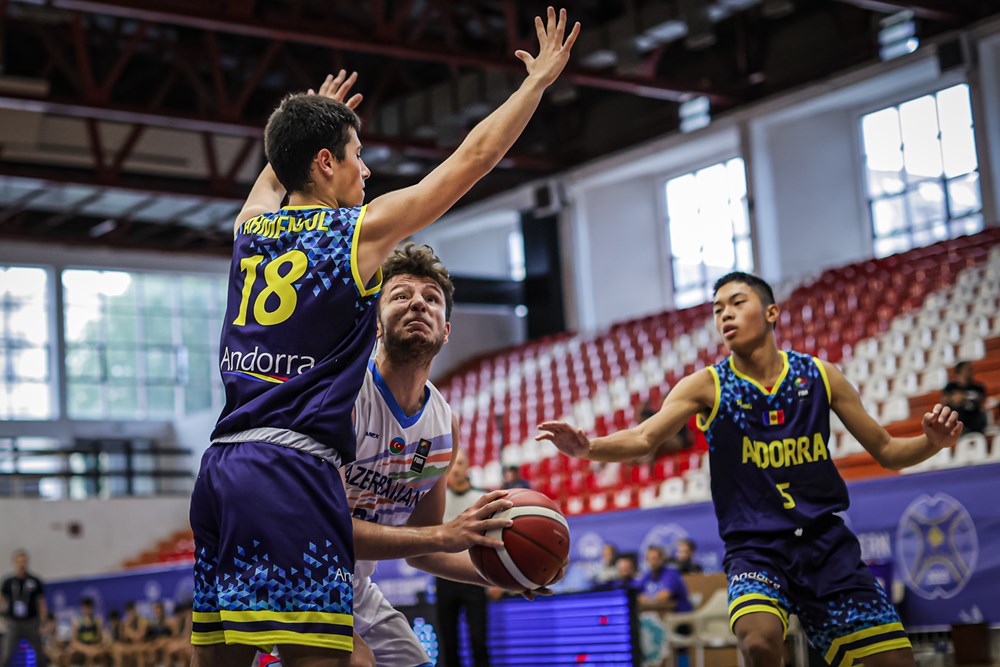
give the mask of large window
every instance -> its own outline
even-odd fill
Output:
[[[67,390],[67,413],[70,418],[117,419],[170,419],[201,410],[221,409],[221,388],[216,360],[224,297],[224,281],[220,278],[74,269],[61,273],[64,292]]]
[[[49,272],[43,268],[8,266],[0,266],[0,326],[2,330],[0,341],[0,419],[48,419],[54,417],[50,350],[49,289]]]
[[[673,271],[675,305],[680,308],[695,305],[712,299],[711,287],[716,279],[733,270],[753,271],[753,257],[749,223],[745,169],[743,158],[736,158],[666,181],[666,200]]]
[[[982,204],[973,123],[968,85],[960,84],[941,91],[866,115],[861,119],[869,202],[873,226],[875,255],[881,257],[956,236],[980,231],[983,227]]]

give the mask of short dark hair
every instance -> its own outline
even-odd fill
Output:
[[[346,154],[346,146],[350,139],[349,128],[360,131],[360,120],[355,112],[342,103],[319,95],[292,94],[285,97],[269,118],[264,133],[265,154],[278,179],[288,192],[302,192],[311,182],[311,164],[317,153],[324,148],[328,149],[338,161],[343,161]]]
[[[971,368],[972,362],[963,360],[957,363],[954,368],[954,373],[960,373],[967,368]]]
[[[727,274],[721,277],[714,283],[713,290],[713,294],[717,294],[724,285],[735,282],[740,282],[745,284],[752,288],[758,295],[762,303],[766,307],[776,303],[773,290],[767,282],[757,276],[743,272],[735,271]]]
[[[446,309],[446,321],[450,321],[450,317],[454,301],[454,286],[447,269],[429,245],[418,245],[412,242],[407,242],[397,248],[382,264],[383,286],[388,284],[391,277],[402,275],[410,275],[430,278],[436,282],[443,292]]]
[[[682,537],[677,540],[676,544],[679,545],[683,543],[687,545],[692,552],[697,551],[697,544],[692,538],[688,537]]]
[[[109,620],[115,620],[120,619],[121,615],[121,613],[117,610],[112,610],[108,612],[107,616]]]
[[[656,544],[652,544],[647,547],[647,553],[651,551],[657,552],[661,555],[665,556],[666,554],[664,548],[660,545]]]
[[[83,597],[80,601],[80,607],[94,607],[95,603],[94,598],[90,597]]]

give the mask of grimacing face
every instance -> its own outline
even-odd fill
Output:
[[[388,353],[393,356],[434,356],[447,341],[451,326],[446,320],[446,305],[443,291],[436,281],[429,277],[400,274],[391,277],[384,286],[379,306],[379,336]]]

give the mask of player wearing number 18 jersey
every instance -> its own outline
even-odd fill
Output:
[[[353,647],[353,574],[355,558],[351,519],[338,466],[354,461],[355,446],[351,414],[375,339],[379,266],[401,240],[432,223],[498,163],[528,123],[544,92],[564,68],[580,27],[577,23],[567,35],[566,13],[548,9],[547,21],[536,20],[539,56],[517,51],[529,74],[508,100],[473,129],[453,154],[414,186],[383,195],[364,207],[364,185],[370,173],[361,157],[360,122],[353,109],[360,97],[341,103],[355,77],[328,78],[318,95],[291,95],[282,101],[265,128],[265,152],[269,161],[238,216],[226,316],[221,340],[220,367],[226,386],[226,404],[204,457],[192,496],[190,517],[196,544],[195,587],[192,634],[195,666],[225,667],[249,664],[256,647],[278,645],[285,667],[348,665]],[[287,192],[289,207],[279,208]]]
[[[774,328],[780,314],[769,285],[753,275],[732,272],[715,283],[715,324],[732,356],[681,380],[672,390],[658,413],[634,428],[591,440],[582,432],[558,421],[541,424],[539,439],[550,439],[566,454],[604,461],[632,460],[648,454],[695,416],[709,443],[712,492],[721,535],[726,547],[724,565],[729,581],[730,621],[748,667],[777,667],[782,664],[782,642],[790,614],[797,614],[812,644],[836,667],[851,667],[857,660],[869,667],[909,667],[914,664],[910,645],[896,611],[862,561],[858,541],[836,513],[848,509],[847,489],[832,461],[828,447],[830,410],[834,410],[851,433],[882,466],[898,469],[916,464],[957,441],[962,426],[949,408],[939,405],[923,417],[924,437],[894,439],[864,411],[858,394],[834,366],[808,355],[778,350]]]

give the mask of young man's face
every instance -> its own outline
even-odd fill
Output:
[[[739,282],[730,282],[720,288],[716,294],[713,305],[714,309],[715,326],[727,347],[732,350],[758,341],[771,329],[778,316],[777,305],[765,307],[754,289],[745,283]]]
[[[444,292],[437,282],[428,277],[403,274],[392,277],[384,287],[379,306],[379,335],[382,343],[391,355],[399,353],[404,357],[434,357],[447,340],[451,325],[445,321],[446,311]]]
[[[659,549],[648,549],[646,555],[647,564],[650,569],[656,570],[662,567],[665,562],[665,556]]]
[[[342,207],[350,207],[359,206],[364,203],[365,193],[364,187],[366,179],[372,174],[365,164],[361,156],[361,143],[354,129],[350,127],[349,132],[350,137],[345,150],[345,157],[343,161],[336,162],[333,166],[334,172],[334,187],[338,204]]]

